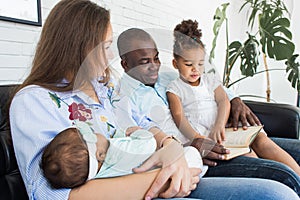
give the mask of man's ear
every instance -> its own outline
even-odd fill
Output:
[[[123,68],[126,73],[129,69],[127,62],[125,59],[121,59],[121,65]]]
[[[177,62],[174,58],[172,61],[172,63],[175,69],[178,69]]]

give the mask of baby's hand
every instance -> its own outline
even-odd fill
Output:
[[[212,139],[220,144],[222,144],[223,141],[225,141],[225,127],[214,126],[211,130],[211,131],[208,137]]]
[[[137,130],[141,129],[141,127],[137,126],[134,126],[127,128],[125,134],[126,136],[130,136],[131,134]]]

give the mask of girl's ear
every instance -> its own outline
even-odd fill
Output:
[[[172,61],[172,63],[175,69],[178,69],[177,62],[174,58]]]

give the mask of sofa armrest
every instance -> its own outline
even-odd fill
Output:
[[[257,116],[260,120],[263,125],[265,130],[269,137],[277,137],[286,138],[299,139],[300,125],[300,110],[298,107],[286,104],[273,103],[259,102],[247,100],[243,100],[246,104]]]
[[[5,131],[0,131],[0,199],[15,200],[27,200],[28,198],[24,183],[20,174],[16,160],[12,144],[10,140],[9,139],[9,130],[3,130]]]
[[[1,85],[0,88],[0,199],[11,200],[28,200],[27,192],[18,167],[12,143],[10,139],[10,132],[8,120],[8,103],[13,90],[18,86],[16,85]]]

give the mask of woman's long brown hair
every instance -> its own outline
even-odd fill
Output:
[[[103,50],[103,42],[105,39],[110,22],[110,16],[109,11],[88,0],[62,0],[52,9],[45,22],[41,34],[40,39],[37,45],[36,52],[32,64],[31,72],[21,85],[12,92],[6,108],[9,108],[13,98],[16,93],[23,88],[29,85],[38,85],[45,88],[56,91],[72,91],[76,82],[76,88],[88,81],[90,77],[86,77],[87,73],[83,71],[95,70],[95,66],[81,66],[91,64],[101,66],[101,63],[107,63]],[[105,69],[106,78],[101,81],[105,82],[109,80],[109,67]],[[64,85],[60,84],[63,80],[67,80],[68,83]],[[7,119],[9,119],[9,111],[7,112]],[[91,60],[87,60],[88,55]],[[10,126],[9,120],[7,126]],[[94,69],[86,69],[89,67]]]
[[[110,21],[110,16],[109,11],[88,0],[62,0],[51,11],[44,25],[36,50],[32,65],[31,71],[29,75],[21,85],[18,90],[28,85],[37,85],[56,91],[69,91],[73,90],[75,80],[80,82],[85,80],[84,75],[80,78],[79,70],[85,59],[89,53],[91,51],[104,41]],[[59,83],[65,79],[69,81],[63,88]],[[102,59],[105,58],[102,54]]]

